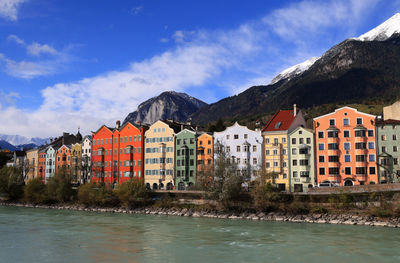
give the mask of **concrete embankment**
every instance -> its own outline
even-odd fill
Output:
[[[87,207],[76,205],[56,205],[52,206],[44,205],[34,205],[18,203],[8,203],[2,202],[0,205],[7,206],[25,207],[34,208],[82,211],[104,213],[140,214],[172,216],[195,217],[239,220],[251,220],[274,221],[300,223],[336,224],[373,226],[378,226],[396,228],[400,228],[400,218],[390,218],[384,219],[372,216],[362,216],[347,214],[318,214],[296,215],[272,212],[268,213],[251,213],[243,212],[241,213],[225,211],[197,211],[196,209],[178,208],[155,208],[151,207],[131,209],[115,208],[109,208]]]

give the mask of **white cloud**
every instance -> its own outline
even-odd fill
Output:
[[[55,55],[57,52],[54,48],[46,44],[42,45],[38,43],[35,42],[30,45],[27,46],[27,50],[29,54],[36,56],[40,56],[42,54],[48,54]]]
[[[133,7],[131,10],[131,14],[136,16],[137,15],[141,12],[143,11],[143,6],[136,6],[137,7]]]
[[[27,0],[1,0],[0,3],[0,17],[2,17],[7,20],[16,21],[18,18],[18,9],[20,5],[21,4]]]
[[[13,41],[18,44],[24,46],[26,45],[24,40],[23,40],[17,36],[15,35],[9,35],[7,39],[9,40],[7,41]]]

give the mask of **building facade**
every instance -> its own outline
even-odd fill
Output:
[[[197,173],[206,173],[210,172],[213,168],[214,148],[214,142],[213,136],[207,133],[203,133],[197,137]]]
[[[46,155],[47,147],[41,147],[38,152],[38,177],[45,181],[45,177],[46,163]]]
[[[214,161],[218,158],[219,151],[224,151],[233,162],[236,163],[239,170],[236,172],[241,172],[246,177],[245,180],[254,180],[261,168],[261,157],[262,139],[260,131],[254,131],[249,129],[245,126],[241,126],[236,121],[232,126],[228,127],[223,131],[214,133]]]
[[[71,170],[71,146],[67,145],[63,145],[57,150],[56,157],[56,174],[61,174],[68,175],[69,177]]]
[[[174,171],[175,149],[175,134],[181,130],[172,123],[162,121],[158,121],[149,127],[145,134],[145,183],[147,188],[156,189],[164,189],[171,190],[175,189]]]
[[[92,137],[90,136],[86,136],[83,138],[82,145],[82,174],[81,183],[85,183],[89,181],[90,181],[91,176],[92,160],[91,158],[92,154]]]
[[[263,159],[263,170],[270,175],[269,180],[274,184],[282,191],[289,191],[289,165],[288,142],[288,134],[298,127],[301,126],[305,127],[306,124],[302,112],[296,108],[295,104],[293,110],[281,110],[276,113],[262,130],[263,142],[263,151],[262,155]]]
[[[47,182],[50,178],[54,176],[56,171],[56,162],[57,156],[56,158],[57,153],[57,149],[52,146],[49,146],[47,149],[46,154],[46,158],[45,177],[45,182]]]
[[[77,143],[71,145],[71,177],[72,183],[76,184],[80,182],[82,178],[81,179],[82,169],[82,147],[81,143],[77,142]]]
[[[378,175],[376,161],[377,157],[375,133],[375,116],[360,112],[352,107],[342,107],[331,113],[315,118],[314,119],[315,140],[317,171],[317,183],[326,182],[331,182],[346,186],[378,183]]]
[[[26,174],[25,180],[28,181],[33,179],[37,177],[38,175],[38,149],[31,149],[26,152],[26,160],[25,171],[26,169],[25,176]]]
[[[400,182],[400,166],[399,162],[400,158],[400,120],[394,120],[390,119],[386,120],[378,119],[376,123],[376,131],[378,159],[377,165],[378,167],[379,183],[396,183]]]
[[[312,130],[300,126],[288,134],[288,138],[289,170],[289,192],[307,192],[309,188],[315,187],[315,166],[314,157],[315,159],[314,150],[314,134]]]
[[[184,190],[189,188],[193,186],[196,182],[196,168],[197,170],[196,153],[197,149],[196,140],[197,135],[195,131],[185,129],[176,134],[175,141],[175,185],[178,190]]]

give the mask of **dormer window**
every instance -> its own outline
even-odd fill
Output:
[[[277,124],[276,122],[275,129],[279,129],[280,128],[282,123],[280,122],[278,122]]]

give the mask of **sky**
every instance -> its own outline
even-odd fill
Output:
[[[103,124],[113,126],[116,120],[122,120],[142,102],[165,91],[173,90],[183,92],[209,103],[237,94],[254,85],[266,85],[282,70],[316,56],[320,56],[331,47],[350,37],[357,37],[375,27],[400,11],[400,0],[389,1],[377,0],[330,0],[276,1],[254,0],[245,1],[227,0],[174,0],[88,1],[6,0],[0,0],[0,134],[17,134],[30,137],[53,137],[65,132],[77,133],[78,127],[84,135],[96,130]]]

